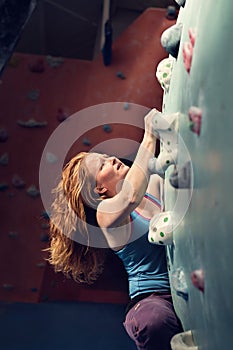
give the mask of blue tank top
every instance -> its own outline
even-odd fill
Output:
[[[153,292],[170,293],[169,278],[167,268],[167,263],[165,246],[151,244],[148,240],[148,233],[150,220],[142,216],[135,210],[131,214],[131,241],[119,251],[115,251],[115,254],[122,260],[128,276],[129,286],[129,295],[131,299],[143,293]],[[146,193],[145,197],[155,203],[155,205],[160,206],[160,202],[154,197]],[[133,239],[136,237],[140,237],[135,240]]]

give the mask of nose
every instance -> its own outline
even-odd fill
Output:
[[[106,162],[107,164],[112,165],[116,164],[116,157],[109,157]]]
[[[111,164],[114,165],[116,164],[116,158],[114,157],[112,157]]]

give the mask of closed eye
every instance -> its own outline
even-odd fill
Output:
[[[104,166],[106,161],[109,157],[107,154],[103,154],[102,157],[102,162],[100,166],[100,170],[102,170]]]

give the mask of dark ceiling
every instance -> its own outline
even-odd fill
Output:
[[[36,8],[24,29],[23,33],[17,47],[17,51],[38,54],[47,54],[51,55],[91,60],[100,51],[100,41],[103,7],[104,0],[38,0]],[[148,7],[166,7],[169,5],[176,5],[175,0],[112,0],[110,3],[110,17],[112,22],[113,32],[113,38],[116,38],[120,33]]]
[[[65,0],[0,0],[0,75],[14,51],[32,54],[57,56],[90,60],[94,59],[96,55],[100,53],[103,46],[104,34],[104,24],[108,18],[111,20],[113,41],[145,10],[150,7],[154,7],[165,8],[169,6],[178,6],[175,0]]]

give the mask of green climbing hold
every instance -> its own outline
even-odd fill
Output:
[[[165,78],[169,75],[166,73],[167,72],[163,73],[163,78]]]
[[[159,244],[163,245],[164,243],[161,241],[159,241]]]
[[[163,237],[164,237],[164,233],[162,232],[160,232],[160,236]]]
[[[164,220],[164,222],[167,222],[168,221],[168,217],[165,217]]]
[[[171,162],[168,160],[166,160],[166,164],[169,164]]]
[[[153,236],[152,238],[151,236],[151,241],[154,242]]]

